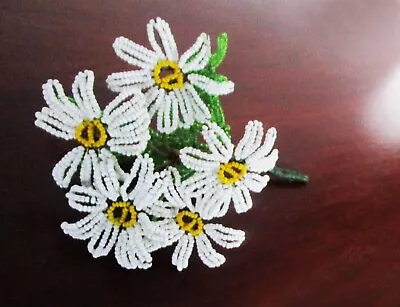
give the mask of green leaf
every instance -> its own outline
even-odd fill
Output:
[[[195,86],[195,89],[204,103],[205,103],[209,110],[211,114],[211,122],[215,122],[218,126],[222,128],[229,138],[231,138],[230,127],[226,122],[224,113],[220,103],[219,97],[214,95],[209,94],[203,90]]]
[[[224,32],[225,33],[220,34],[218,38],[217,39],[217,48],[216,52],[211,55],[209,63],[209,66],[212,71],[215,71],[217,67],[221,64],[225,57],[227,52],[228,44],[228,34]]]
[[[202,148],[202,144],[200,142],[199,137],[202,127],[200,123],[195,122],[189,129],[180,128],[176,129],[172,134],[165,134],[150,128],[150,139],[146,148],[145,152],[149,154],[153,159],[157,172],[170,166],[176,166],[181,175],[192,176],[191,170],[185,168],[179,160],[179,150],[185,147]]]

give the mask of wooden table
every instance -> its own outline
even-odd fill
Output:
[[[400,306],[400,2],[393,0],[323,0],[139,1],[87,1],[3,0],[0,6],[0,85],[2,134],[1,183],[1,306],[246,306],[335,307]],[[202,30],[214,37],[225,30],[230,36],[229,55],[220,70],[237,83],[234,94],[221,98],[235,141],[239,140],[248,120],[257,119],[279,130],[280,164],[302,170],[312,177],[310,185],[298,187],[273,183],[261,193],[254,195],[255,207],[245,215],[227,214],[224,223],[246,231],[247,239],[241,248],[224,251],[228,262],[218,269],[207,269],[194,254],[188,269],[180,273],[170,264],[172,248],[154,254],[153,267],[147,271],[126,271],[119,267],[112,255],[93,260],[84,243],[65,236],[59,226],[61,222],[77,220],[78,214],[68,207],[64,191],[56,187],[51,178],[52,167],[71,146],[34,127],[34,113],[44,106],[40,85],[49,78],[58,78],[68,90],[78,70],[91,69],[96,72],[95,92],[102,107],[115,96],[106,89],[105,79],[110,73],[129,69],[128,65],[116,57],[111,46],[115,36],[126,36],[141,44],[148,45],[145,28],[147,21],[158,15],[170,23],[181,52],[191,45]]]

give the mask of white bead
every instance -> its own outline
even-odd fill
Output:
[[[203,69],[208,62],[211,55],[211,51],[210,40],[209,36],[205,33],[202,33],[197,39],[195,43],[180,57],[179,61],[179,65],[184,73],[187,73],[192,70],[198,70]],[[191,61],[189,63],[188,61],[191,57]]]
[[[218,244],[223,247],[228,249],[235,248],[239,247],[245,239],[245,234],[243,231],[230,228],[224,226],[219,224],[210,224],[205,224],[204,228],[208,236],[209,236]]]
[[[190,73],[187,77],[190,82],[195,85],[206,91],[208,93],[214,95],[219,95],[217,96],[228,94],[234,91],[234,83],[230,81],[217,82],[205,76],[197,74],[195,72],[194,73]]]
[[[207,107],[191,84],[192,83],[213,95],[220,95],[229,93],[233,91],[234,85],[231,81],[217,82],[204,76],[188,72],[193,72],[203,69],[207,64],[211,55],[210,37],[204,33],[199,36],[194,44],[179,58],[175,41],[168,23],[158,17],[148,22],[147,27],[148,40],[154,51],[149,50],[123,37],[117,38],[113,45],[116,54],[122,59],[132,65],[139,66],[142,70],[136,71],[113,73],[106,79],[111,90],[121,92],[132,89],[143,90],[148,89],[146,93],[148,110],[151,117],[157,113],[157,130],[168,135],[180,127],[189,128],[196,121],[204,123],[211,119],[211,115]],[[178,64],[186,78],[182,88],[171,91],[166,94],[156,85],[153,79],[153,71],[158,61],[163,59],[167,59]],[[156,30],[162,44],[158,43],[155,37]]]

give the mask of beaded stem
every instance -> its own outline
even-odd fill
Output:
[[[284,168],[277,166],[276,165],[273,169],[268,172],[271,175],[276,178],[286,181],[290,183],[298,183],[305,184],[309,182],[309,176],[301,173],[295,170]]]

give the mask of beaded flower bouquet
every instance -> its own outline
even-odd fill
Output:
[[[101,111],[93,91],[94,73],[88,70],[78,73],[72,86],[72,97],[67,96],[58,80],[48,80],[43,86],[43,96],[48,106],[36,113],[35,125],[57,137],[74,142],[76,146],[55,165],[52,174],[57,185],[68,190],[66,196],[70,207],[82,213],[81,219],[73,223],[63,222],[60,228],[73,239],[88,240],[88,250],[95,258],[108,255],[112,249],[119,265],[127,269],[146,269],[152,266],[152,252],[175,244],[171,262],[180,270],[186,268],[195,245],[201,261],[209,267],[217,267],[225,262],[225,257],[214,249],[212,241],[224,248],[240,247],[245,238],[245,232],[215,223],[213,219],[223,217],[229,209],[241,213],[247,212],[253,205],[250,192],[260,192],[266,187],[271,175],[294,181],[307,181],[306,176],[276,167],[279,151],[273,147],[277,134],[274,127],[264,131],[262,123],[255,120],[246,125],[243,137],[236,146],[232,143],[229,126],[225,120],[218,96],[233,93],[234,83],[215,71],[226,56],[228,39],[225,33],[218,37],[216,52],[212,53],[209,35],[202,33],[187,51],[180,55],[169,26],[164,20],[158,18],[147,23],[147,32],[151,50],[123,37],[117,38],[113,45],[115,52],[120,58],[139,69],[111,74],[107,79],[109,89],[119,94]]]

